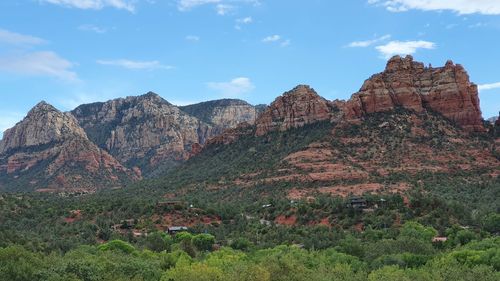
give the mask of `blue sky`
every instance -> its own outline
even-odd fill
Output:
[[[348,0],[342,1],[320,0],[17,0],[0,1],[0,82],[1,86],[0,127],[1,132],[19,121],[31,107],[43,99],[62,110],[69,110],[80,104],[154,91],[172,103],[180,105],[227,97],[244,99],[254,104],[271,102],[277,96],[299,84],[309,84],[327,99],[348,99],[370,75],[382,71],[389,55],[412,53],[417,60],[440,67],[449,59],[464,65],[474,82],[480,85],[483,117],[487,118],[496,115],[500,109],[500,0]]]

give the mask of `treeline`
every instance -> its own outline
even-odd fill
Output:
[[[396,239],[378,239],[363,242],[354,238],[346,240],[338,247],[321,250],[306,250],[297,245],[281,246],[257,251],[249,241],[234,240],[229,247],[218,248],[212,235],[206,234],[193,235],[185,232],[177,234],[173,237],[160,233],[152,233],[145,244],[136,246],[120,240],[113,240],[98,246],[81,246],[64,254],[56,253],[40,253],[27,250],[21,246],[13,245],[0,249],[0,280],[11,281],[118,281],[122,280],[165,281],[214,281],[237,280],[241,281],[340,280],[426,280],[471,280],[493,281],[500,280],[500,237],[472,241],[449,250],[432,243],[431,239],[436,233],[435,229],[412,222],[407,222]]]

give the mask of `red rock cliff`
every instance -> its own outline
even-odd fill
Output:
[[[256,135],[263,135],[270,131],[279,130],[285,130],[298,127],[319,121],[330,120],[335,112],[333,103],[321,97],[311,87],[304,85],[300,85],[279,97],[258,117],[255,123],[256,127]]]
[[[366,80],[359,92],[353,95],[342,108],[347,119],[357,119],[368,113],[387,111],[400,106],[420,112],[427,110],[436,111],[461,126],[468,131],[484,131],[479,103],[477,86],[470,82],[468,74],[461,65],[448,61],[444,67],[424,67],[424,63],[414,62],[411,56],[404,57],[396,56],[388,61],[387,66],[384,72],[377,74]]]

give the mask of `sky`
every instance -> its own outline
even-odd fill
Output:
[[[173,104],[180,105],[221,98],[241,98],[253,104],[269,103],[284,92],[299,84],[309,84],[326,99],[347,99],[360,88],[364,80],[383,70],[389,56],[412,54],[415,60],[441,67],[449,58],[466,68],[473,82],[479,85],[483,118],[497,116],[500,109],[500,0],[244,0],[6,0],[0,3],[0,131],[7,129],[23,118],[31,107],[43,99],[65,112],[80,104],[154,92]]]

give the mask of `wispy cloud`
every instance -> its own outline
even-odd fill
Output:
[[[231,5],[225,4],[217,4],[216,6],[216,10],[218,15],[225,15],[229,13],[230,12],[235,9],[235,7]]]
[[[249,24],[253,22],[253,18],[251,17],[246,17],[244,18],[240,18],[235,21],[239,24]]]
[[[130,12],[135,12],[135,7],[134,2],[137,1],[129,0],[38,0],[43,3],[47,3],[67,7],[82,9],[91,9],[98,10],[102,9],[106,7],[111,7],[113,8],[126,10]]]
[[[384,45],[378,46],[377,45],[376,50],[385,58],[389,58],[395,55],[405,55],[412,54],[416,53],[418,49],[436,49],[436,44],[432,42],[420,40],[421,41],[392,41]]]
[[[189,35],[185,37],[185,40],[193,42],[198,42],[200,41],[200,37],[198,36],[193,35]]]
[[[244,17],[246,18],[242,18],[236,19],[235,29],[240,30],[241,30],[243,25],[248,25],[252,23],[253,22],[253,18],[251,17]]]
[[[479,91],[485,91],[495,89],[499,89],[500,87],[500,82],[496,82],[498,83],[485,84],[479,85],[478,86]]]
[[[13,45],[38,45],[42,44],[47,43],[47,41],[43,39],[29,35],[26,35],[17,33],[3,29],[0,28],[0,43],[8,44]]]
[[[168,65],[164,65],[162,64],[158,61],[137,61],[126,59],[119,59],[117,60],[98,60],[97,63],[103,65],[115,66],[133,70],[150,70],[163,69],[167,70],[172,69],[175,67]]]
[[[447,10],[455,12],[459,14],[475,14],[496,15],[500,15],[500,1],[496,0],[368,0],[368,3],[385,7],[388,10],[392,12],[402,12],[414,9],[416,10],[431,11],[438,11]]]
[[[220,3],[223,1],[221,0],[179,0],[177,5],[179,10],[182,11],[188,11],[199,6],[201,6],[209,4],[215,4]]]
[[[64,81],[73,82],[79,81],[77,74],[73,70],[74,64],[55,53],[50,51],[38,51],[40,52],[35,52],[11,55],[10,56],[0,57],[0,71],[22,75],[39,76],[45,76],[54,77]]]
[[[374,39],[362,41],[355,41],[348,44],[348,47],[353,47],[351,48],[360,47],[368,47],[377,43],[385,41],[391,38],[391,35],[385,35]]]
[[[82,31],[98,33],[99,34],[103,34],[107,32],[107,29],[105,28],[90,24],[79,25],[78,29]]]
[[[240,97],[254,90],[255,87],[249,78],[245,77],[239,77],[235,78],[228,82],[210,82],[206,85],[211,89],[217,91],[224,97]]]
[[[271,35],[266,37],[261,40],[264,43],[277,43],[282,47],[286,47],[290,45],[292,40],[283,38],[281,35]]]
[[[280,41],[281,40],[281,36],[279,35],[270,35],[272,36],[268,36],[262,39],[262,42],[267,43]]]
[[[236,9],[238,4],[251,4],[255,6],[260,5],[260,0],[178,0],[177,3],[178,10],[184,12],[189,11],[193,9],[201,6],[210,5],[214,6],[215,9],[218,15],[225,15]]]

